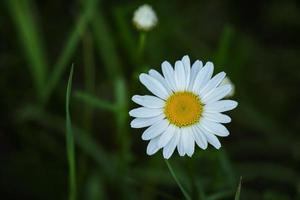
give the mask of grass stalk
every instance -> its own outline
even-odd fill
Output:
[[[8,2],[8,6],[13,20],[18,30],[19,35],[26,57],[27,57],[29,69],[34,82],[35,87],[38,97],[41,101],[43,90],[44,92],[44,87],[46,80],[47,67],[47,62],[46,55],[44,51],[44,45],[40,36],[39,30],[37,24],[35,20],[38,17],[34,15],[34,5],[29,1],[25,1],[11,0],[6,2]]]
[[[84,84],[85,90],[89,93],[94,93],[95,87],[95,71],[94,54],[93,43],[91,34],[89,30],[87,30],[83,39],[83,50],[84,70]],[[91,127],[92,117],[93,113],[92,108],[87,105],[86,105],[84,109],[84,119],[83,121],[85,129],[86,127],[87,132],[91,132]]]
[[[96,47],[98,50],[99,55],[103,61],[104,67],[106,68],[106,72],[111,79],[116,80],[119,75],[120,73],[121,75],[121,62],[119,57],[114,43],[113,40],[111,31],[110,31],[105,19],[99,10],[93,19],[92,25],[92,29],[94,34],[95,42]]]
[[[242,181],[242,177],[240,177],[239,185],[238,185],[235,196],[235,200],[239,200],[240,199],[241,187]]]
[[[53,72],[51,73],[49,82],[44,93],[43,98],[44,103],[46,103],[53,91],[56,86],[61,78],[62,75],[68,65],[69,61],[74,53],[85,30],[94,13],[94,12],[96,5],[97,0],[88,0],[87,3],[82,15],[79,18],[75,24],[75,26],[71,32],[65,45],[60,55],[60,56],[54,66]]]
[[[218,72],[219,71],[223,70],[225,68],[220,68],[221,65],[221,67],[226,65],[229,57],[229,51],[232,44],[233,37],[234,35],[234,31],[232,27],[228,25],[226,25],[223,30],[221,35],[217,52],[215,56],[215,61]]]
[[[187,200],[191,200],[191,198],[187,191],[184,188],[180,182],[176,174],[171,165],[167,159],[165,159],[165,161],[172,176],[179,187],[181,191],[186,199]]]
[[[66,98],[66,147],[69,169],[69,200],[76,200],[77,195],[76,180],[76,173],[75,156],[75,152],[74,137],[73,133],[72,128],[70,113],[70,108],[69,108],[72,85],[73,69],[73,64],[70,73],[67,87]]]

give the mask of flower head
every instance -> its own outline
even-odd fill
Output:
[[[145,4],[141,6],[134,12],[133,21],[134,25],[140,30],[147,31],[151,30],[154,26],[155,27],[158,21],[156,14],[150,5]]]
[[[166,159],[170,158],[176,148],[180,156],[184,156],[186,154],[191,157],[194,153],[195,143],[202,149],[206,149],[209,143],[218,149],[222,146],[216,136],[224,137],[229,135],[229,132],[222,123],[229,123],[232,118],[222,113],[233,109],[237,106],[237,102],[232,100],[221,100],[232,90],[232,86],[228,84],[220,85],[226,74],[221,72],[212,77],[214,67],[212,63],[208,62],[203,66],[202,62],[198,60],[191,66],[189,56],[185,56],[180,60],[175,62],[175,70],[168,61],[162,63],[162,75],[154,69],[150,70],[148,74],[143,73],[139,76],[141,83],[154,95],[135,95],[131,98],[134,102],[143,106],[129,111],[129,115],[136,118],[131,122],[131,127],[136,128],[143,128],[148,127],[142,135],[142,140],[150,140],[147,149],[147,155],[155,154],[159,149],[163,149],[163,155]]]

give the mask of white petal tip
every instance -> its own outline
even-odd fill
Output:
[[[129,110],[129,114],[132,118],[133,114],[132,109],[130,112]]]
[[[130,124],[131,128],[136,128],[136,127],[132,121]]]
[[[233,109],[234,109],[238,106],[238,102],[234,101],[233,102]]]
[[[168,155],[167,154],[163,154],[163,158],[167,160],[168,159],[170,158],[172,154]]]
[[[182,58],[182,60],[187,59],[189,59],[189,56],[188,55],[184,55]]]
[[[148,74],[142,73],[139,75],[139,79],[142,83],[143,81],[147,75]]]

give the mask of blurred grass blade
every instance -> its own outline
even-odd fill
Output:
[[[130,160],[132,157],[130,150],[130,140],[128,132],[128,97],[125,80],[121,78],[118,78],[115,82],[115,89],[116,107],[118,111],[115,115],[116,123],[116,145],[120,145],[120,149],[118,158],[119,158],[118,162],[119,170],[120,175],[124,173],[128,173],[129,172],[125,172],[129,169],[129,164]],[[129,191],[129,188],[124,189],[128,189]]]
[[[115,174],[114,169],[115,171],[115,159],[114,154],[111,154],[103,149],[101,145],[96,142],[89,134],[87,134],[85,130],[81,129],[74,125],[72,125],[72,130],[74,134],[74,138],[76,143],[80,149],[92,158],[100,167],[103,172],[107,177],[112,179]],[[38,107],[34,106],[28,106],[23,109],[18,116],[23,120],[32,120],[37,122],[44,127],[48,128],[53,129],[57,132],[62,134],[65,136],[66,119],[59,116],[53,115],[42,110]]]
[[[90,93],[94,93],[96,80],[95,79],[95,64],[94,51],[92,37],[90,32],[88,28],[85,32],[82,43],[83,44],[83,48],[84,74],[84,85],[85,91],[89,92]],[[85,105],[84,108],[83,119],[82,121],[83,125],[88,133],[92,133],[92,124],[93,112],[93,108],[88,105]]]
[[[240,177],[239,185],[238,185],[235,196],[235,200],[239,200],[240,199],[241,185],[242,181],[242,177]]]
[[[92,95],[81,91],[77,91],[75,94],[75,97],[80,100],[84,102],[89,105],[99,109],[111,111],[115,112],[116,110],[116,108],[114,104],[110,102],[103,100],[100,99]]]
[[[58,83],[64,71],[68,65],[68,63],[76,49],[83,34],[88,24],[94,13],[95,7],[96,9],[96,4],[97,0],[89,0],[86,4],[85,8],[82,15],[79,18],[69,36],[64,48],[59,57],[58,60],[54,66],[54,68],[44,94],[44,103],[46,102],[54,89]]]
[[[183,194],[187,200],[191,200],[191,198],[187,191],[186,191],[180,182],[175,173],[172,167],[166,158],[165,161],[172,176],[179,187]]]
[[[216,66],[218,71],[222,70],[217,67],[219,66],[224,66],[227,64],[227,60],[229,57],[229,52],[230,46],[232,43],[234,32],[232,27],[228,25],[225,26],[220,39],[219,44],[218,50],[216,54],[215,59]]]
[[[38,97],[41,98],[44,90],[44,85],[46,81],[47,66],[46,55],[45,57],[44,46],[42,40],[40,37],[39,31],[35,19],[39,17],[34,16],[35,11],[33,6],[30,1],[8,0],[8,5],[11,15],[16,26],[18,30],[19,36],[29,63],[28,64],[30,71],[31,75],[33,78]]]
[[[115,6],[114,10],[115,22],[117,26],[115,27],[118,29],[117,33],[119,34],[120,40],[125,49],[127,50],[123,52],[128,54],[128,59],[132,62],[130,63],[135,63],[136,55],[136,40],[133,36],[132,31],[131,33],[132,28],[132,24],[128,22],[128,17],[127,19],[128,14],[132,15],[132,10],[134,9],[130,6],[126,8],[123,4],[122,6]]]
[[[85,200],[103,200],[107,199],[107,198],[104,185],[103,177],[96,171],[97,172],[92,172],[88,177],[86,183],[86,185]]]
[[[218,200],[229,199],[233,196],[234,192],[235,191],[230,190],[226,190],[222,191],[223,190],[219,191],[211,195],[206,199],[209,200]]]
[[[89,30],[86,30],[86,31],[83,38],[83,52],[84,70],[84,82],[86,91],[90,92],[94,92],[95,86],[95,65],[94,50],[92,36]]]
[[[67,155],[69,167],[69,200],[76,200],[77,193],[76,186],[76,176],[75,157],[74,137],[73,133],[71,121],[69,107],[70,98],[72,86],[73,68],[73,64],[70,73],[67,87],[66,98],[66,145]]]
[[[224,172],[226,178],[225,178],[229,186],[234,190],[235,186],[236,179],[233,168],[232,167],[231,163],[228,157],[227,153],[225,149],[221,149],[219,153],[218,154],[218,158],[221,167]]]
[[[96,42],[96,46],[98,49],[99,54],[102,59],[107,72],[108,76],[114,79],[121,73],[121,64],[119,56],[118,56],[112,36],[113,35],[110,31],[103,15],[101,15],[100,10],[95,16],[92,23],[93,31]]]

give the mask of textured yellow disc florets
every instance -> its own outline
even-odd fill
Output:
[[[164,112],[167,118],[170,122],[171,123],[179,127],[183,127],[192,125],[198,122],[201,116],[203,109],[203,105],[200,100],[199,96],[191,92],[176,92],[167,99],[166,104],[164,110]]]

